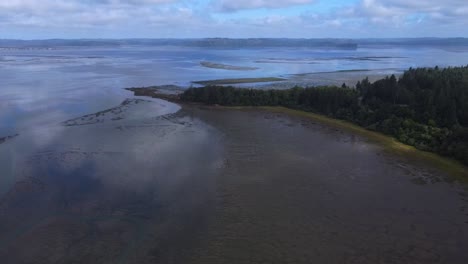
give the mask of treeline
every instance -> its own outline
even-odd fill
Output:
[[[468,67],[438,68],[427,68],[409,69],[398,79],[393,75],[372,83],[367,78],[357,83],[355,88],[345,86],[339,87],[313,87],[305,88],[297,87],[286,90],[266,90],[248,89],[219,86],[209,86],[201,88],[190,88],[181,95],[181,99],[187,101],[230,106],[281,106],[324,114],[331,117],[350,121],[364,127],[390,135],[402,142],[422,150],[430,151],[458,159],[468,165]]]

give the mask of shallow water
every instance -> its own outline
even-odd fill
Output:
[[[460,185],[453,183],[441,173],[427,166],[385,154],[379,147],[357,136],[303,119],[261,111],[230,111],[197,111],[202,119],[220,130],[225,138],[226,166],[219,177],[217,197],[218,203],[206,233],[200,237],[200,244],[188,258],[195,263],[465,263],[468,258],[468,191]]]
[[[467,190],[430,166],[387,155],[377,146],[360,137],[307,120],[269,112],[185,108],[176,113],[164,114],[178,110],[177,106],[158,100],[152,101],[142,98],[126,101],[122,105],[95,114],[69,120],[45,131],[35,130],[22,134],[20,139],[7,140],[0,148],[3,174],[2,183],[0,206],[0,257],[3,263],[308,263],[464,263],[467,258],[468,224]],[[142,113],[140,107],[152,107],[154,111]]]
[[[222,164],[220,144],[216,144],[219,133],[199,120],[186,115],[175,114],[157,115],[177,110],[177,106],[158,100],[152,101],[136,99],[103,114],[99,113],[68,121],[61,125],[43,130],[34,130],[21,134],[21,140],[10,140],[3,144],[0,150],[2,181],[0,192],[0,257],[3,263],[137,263],[154,261],[162,257],[153,250],[179,234],[180,223],[187,223],[187,217],[194,219],[202,212],[214,193],[213,177]],[[138,108],[144,105],[147,113],[143,115]],[[186,235],[192,231],[186,226]],[[90,124],[89,119],[98,120]]]

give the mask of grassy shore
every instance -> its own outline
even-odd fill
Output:
[[[200,65],[204,67],[218,69],[228,70],[247,71],[260,69],[258,67],[254,67],[238,66],[223,64],[204,61],[203,61],[199,63],[201,64]]]
[[[194,81],[193,83],[207,86],[212,85],[223,85],[238,84],[251,83],[272,82],[285,81],[286,79],[274,77],[266,77],[262,78],[246,78],[226,79],[209,80],[203,81]]]
[[[431,165],[438,169],[447,173],[455,179],[468,184],[468,168],[462,164],[455,160],[443,157],[434,153],[419,150],[414,147],[404,144],[389,136],[377,132],[371,131],[357,125],[342,120],[338,120],[314,113],[291,109],[283,107],[234,107],[237,109],[246,109],[250,108],[255,109],[263,109],[271,112],[282,113],[295,116],[312,119],[313,120],[329,126],[345,130],[367,138],[383,147],[385,151],[409,159],[423,162]]]

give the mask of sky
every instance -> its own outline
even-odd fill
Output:
[[[256,37],[318,38],[383,38],[406,37],[468,37],[468,0],[197,0],[16,0],[0,0],[0,39],[94,38],[192,38],[215,37],[245,38]]]

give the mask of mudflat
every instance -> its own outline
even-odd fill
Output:
[[[1,145],[0,152],[2,159],[18,168],[9,180],[2,178],[2,187],[9,186],[2,194],[0,202],[0,257],[3,263],[279,263],[464,263],[468,257],[468,195],[465,187],[431,166],[386,153],[382,147],[360,135],[328,126],[308,118],[260,109],[232,109],[212,107],[185,106],[175,114],[165,110],[174,106],[146,100],[127,101],[108,110],[66,121],[57,127],[53,140],[37,145],[37,131],[27,132]],[[18,151],[16,160],[11,161],[9,150]],[[164,109],[161,116],[151,115],[157,109]],[[1,168],[6,176],[8,168]]]
[[[468,228],[467,191],[460,185],[451,182],[443,173],[423,164],[415,164],[403,158],[387,154],[382,148],[357,135],[326,126],[309,119],[261,110],[205,110],[195,109],[193,113],[207,123],[220,130],[224,136],[226,164],[217,181],[217,205],[207,229],[203,234],[188,263],[462,263],[468,259]]]

